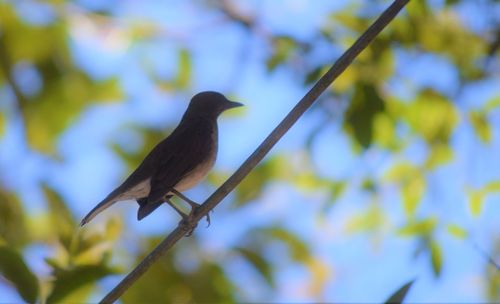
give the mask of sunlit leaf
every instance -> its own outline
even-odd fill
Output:
[[[290,171],[285,161],[282,157],[275,156],[268,159],[255,168],[238,186],[236,190],[236,201],[239,206],[258,197],[260,194],[264,186],[273,180],[276,179],[287,176]]]
[[[485,192],[482,190],[471,190],[468,192],[469,200],[469,207],[473,216],[479,216],[481,212],[483,203],[484,202]]]
[[[347,231],[351,233],[366,232],[373,232],[382,228],[387,219],[384,214],[380,207],[376,204],[371,204],[369,208],[364,212],[354,216],[348,221],[346,227]]]
[[[500,181],[494,181],[487,183],[484,188],[484,191],[488,193],[496,193],[500,192]]]
[[[434,241],[430,241],[430,249],[431,261],[433,272],[436,277],[439,277],[441,273],[443,260],[441,247],[438,243]]]
[[[25,215],[25,212],[21,203],[15,194],[0,190],[0,237],[4,239],[10,246],[17,247],[24,245],[28,238]]]
[[[62,198],[59,194],[52,189],[45,185],[43,188],[44,193],[48,204],[48,208],[50,216],[51,224],[54,230],[59,236],[61,242],[69,251],[71,240],[75,231],[77,225],[75,220],[71,212]]]
[[[273,71],[277,66],[283,63],[288,60],[297,47],[296,41],[292,37],[284,36],[276,36],[273,40],[273,46],[272,54],[267,61],[266,64],[269,71]]]
[[[404,226],[398,229],[398,233],[402,236],[425,236],[431,234],[434,230],[437,225],[437,218],[431,217],[426,219],[420,220],[413,220],[408,223]]]
[[[112,274],[117,274],[116,270],[102,264],[97,265],[82,265],[67,269],[57,271],[54,273],[55,279],[53,283],[53,288],[47,299],[47,303],[57,303],[64,302],[68,296],[82,288],[88,288],[89,285],[94,284],[101,279]]]
[[[458,225],[454,224],[451,224],[447,226],[447,231],[453,236],[458,239],[463,240],[467,238],[468,234],[466,230]]]
[[[430,148],[430,152],[428,155],[424,166],[429,169],[432,169],[440,165],[442,165],[452,160],[453,156],[453,150],[449,145],[439,143],[441,144],[436,144],[431,146]]]
[[[385,302],[387,304],[396,304],[403,303],[404,300],[408,292],[413,284],[415,280],[412,280],[402,286],[388,298]]]
[[[0,138],[4,135],[6,126],[6,118],[5,113],[1,112],[0,113]]]
[[[275,228],[266,229],[265,232],[267,234],[271,237],[277,239],[281,241],[289,247],[290,251],[290,256],[296,261],[304,263],[308,261],[311,255],[310,250],[308,245],[297,236],[286,230],[278,227],[273,227]]]
[[[398,183],[401,187],[401,195],[405,212],[409,217],[414,215],[425,192],[427,186],[425,177],[420,169],[412,164],[407,162],[402,162],[395,165],[387,172],[385,176],[388,181]]]
[[[489,112],[499,107],[500,107],[500,96],[496,96],[488,101],[485,106],[484,110],[487,112]]]
[[[477,111],[473,111],[469,113],[469,118],[474,129],[478,137],[479,137],[481,141],[485,143],[489,143],[491,140],[491,128],[486,116],[486,113]]]
[[[178,70],[175,82],[176,86],[181,89],[185,89],[189,87],[191,79],[192,69],[192,64],[191,53],[186,49],[180,49],[178,56]]]
[[[0,272],[5,279],[12,283],[19,293],[23,300],[29,303],[35,303],[38,297],[39,290],[37,277],[33,274],[24,261],[22,256],[14,250],[5,245],[0,245]]]
[[[408,105],[405,115],[407,118],[412,128],[419,134],[429,143],[433,144],[438,143],[447,143],[458,121],[458,114],[456,109],[452,103],[445,97],[432,90],[423,90],[417,97],[415,101]]]
[[[262,257],[262,255],[249,249],[240,247],[237,247],[233,249],[246,259],[262,276],[265,280],[270,286],[274,286],[274,280],[271,266],[267,260]]]

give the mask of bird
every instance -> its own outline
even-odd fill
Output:
[[[213,167],[216,159],[218,147],[218,132],[217,119],[222,112],[237,107],[243,106],[243,104],[227,99],[223,94],[213,91],[204,91],[193,96],[180,122],[171,134],[157,144],[125,181],[110,193],[83,218],[80,225],[84,226],[97,215],[118,201],[131,200],[136,200],[139,205],[137,219],[140,221],[164,203],[170,204],[186,221],[200,205],[186,197],[181,192],[190,189],[199,183]],[[170,201],[174,195],[191,205],[191,211],[188,216]],[[210,222],[208,215],[206,219]]]

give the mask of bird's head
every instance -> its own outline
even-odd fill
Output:
[[[228,100],[224,95],[217,92],[211,91],[205,91],[197,94],[192,98],[185,115],[202,116],[217,118],[223,111],[233,108],[243,106],[243,104],[236,102]]]

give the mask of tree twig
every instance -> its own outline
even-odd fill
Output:
[[[282,121],[268,136],[260,145],[246,160],[231,177],[212,194],[200,207],[195,215],[191,227],[187,225],[180,225],[169,234],[144,260],[101,300],[101,303],[111,303],[115,301],[157,260],[164,254],[191,229],[216,206],[248,175],[267,154],[271,149],[293,125],[315,101],[331,84],[369,44],[391,21],[397,14],[410,0],[395,0],[381,15],[334,64],[318,81],[302,99],[297,104]]]

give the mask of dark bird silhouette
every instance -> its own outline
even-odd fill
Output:
[[[139,166],[119,187],[114,190],[85,216],[81,222],[82,227],[98,214],[118,201],[134,199],[138,202],[139,208],[137,218],[141,220],[165,202],[174,208],[186,220],[188,216],[170,202],[170,198],[174,195],[189,203],[192,207],[190,215],[200,206],[180,193],[193,187],[203,179],[215,163],[218,147],[218,135],[217,118],[224,111],[232,108],[242,106],[242,104],[228,100],[225,96],[217,92],[207,91],[195,95],[192,99],[178,126],[171,134],[152,149]]]

